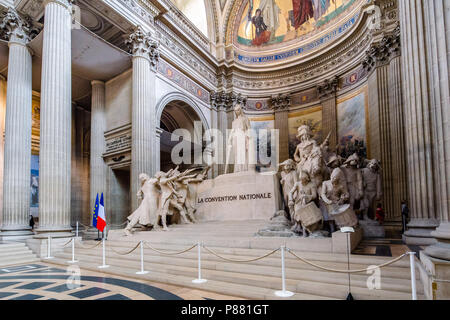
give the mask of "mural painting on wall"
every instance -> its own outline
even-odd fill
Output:
[[[299,142],[297,138],[297,131],[300,126],[304,125],[308,125],[311,129],[313,135],[313,139],[318,141],[322,141],[322,106],[318,106],[296,112],[290,113],[288,118],[289,138],[289,154],[291,159],[293,159],[296,148]]]
[[[357,0],[248,0],[243,11],[238,31],[238,43],[247,46],[257,46],[277,44],[300,38],[315,30],[320,28],[348,9]]]
[[[337,111],[338,125],[339,153],[342,157],[346,158],[355,153],[364,158],[368,158],[368,150],[369,142],[367,138],[368,128],[367,115],[368,117],[368,101],[367,88],[365,88],[339,100],[338,99]]]
[[[267,117],[251,118],[250,120],[252,129],[254,130],[255,136],[255,140],[254,144],[256,147],[257,161],[257,165],[256,167],[257,171],[261,172],[269,170],[271,166],[270,163],[276,163],[276,159],[272,158],[277,156],[271,153],[272,139],[271,132],[274,128],[274,116],[269,116]],[[261,130],[266,130],[267,134],[266,138],[261,134]],[[271,159],[269,162],[261,158],[261,154],[268,158],[266,159]]]

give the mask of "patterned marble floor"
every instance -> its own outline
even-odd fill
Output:
[[[380,256],[391,257],[397,257],[405,253],[405,252],[412,251],[416,252],[417,257],[419,256],[419,252],[424,249],[423,247],[411,245],[407,245],[403,244],[402,240],[396,239],[368,239],[362,241],[359,245],[351,254],[362,255]]]
[[[44,263],[14,266],[0,269],[0,300],[209,300],[242,300],[238,298],[208,292],[175,286],[144,281],[140,282],[125,278],[84,270],[80,270],[73,266],[68,269]]]

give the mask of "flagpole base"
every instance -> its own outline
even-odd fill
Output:
[[[138,275],[142,275],[147,274],[150,272],[148,271],[140,271],[135,273]]]
[[[103,266],[98,266],[99,269],[105,269],[111,267],[108,265],[101,265]]]
[[[276,290],[275,295],[279,297],[284,297],[284,298],[293,296],[294,294],[293,292],[287,291],[277,291]]]
[[[200,284],[205,283],[208,281],[205,279],[196,279],[191,281],[193,282],[191,283]]]

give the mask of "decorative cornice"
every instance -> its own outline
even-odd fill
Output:
[[[159,42],[153,39],[150,33],[145,33],[142,27],[138,26],[132,34],[130,34],[128,39],[126,42],[130,49],[130,53],[134,56],[148,59],[153,67],[155,67],[158,61],[159,57]]]
[[[27,16],[23,17],[13,8],[9,8],[0,18],[0,27],[1,37],[7,40],[25,45],[35,37],[39,33],[39,29],[33,25],[31,18]]]
[[[278,94],[280,95],[272,96],[271,101],[271,107],[276,111],[281,111],[286,110],[290,107],[291,103],[291,98],[289,94]]]
[[[330,80],[326,80],[321,84],[317,86],[317,89],[318,95],[321,100],[333,97],[335,97],[338,89],[339,83],[339,78],[340,77],[336,76]]]

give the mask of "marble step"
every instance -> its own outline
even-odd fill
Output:
[[[0,259],[0,267],[5,267],[23,264],[27,264],[41,261],[39,258],[34,255],[27,254],[25,255],[18,255],[13,257],[9,257],[6,259]]]
[[[262,275],[279,276],[280,272],[280,258],[266,258],[257,262],[247,263],[235,263],[225,262],[211,255],[204,254],[202,257],[202,269],[219,270],[251,274],[257,273]],[[286,261],[286,271],[291,278],[301,280],[308,280],[321,281],[324,279],[330,283],[343,284],[347,284],[347,274],[326,272],[295,261]],[[181,256],[171,257],[156,255],[151,250],[144,250],[144,259],[146,263],[153,263],[170,266],[175,266],[197,268],[197,256],[185,257],[186,253]],[[392,268],[392,270],[386,271],[382,271],[382,287],[408,292],[410,291],[410,278],[399,277],[399,275],[405,276],[405,271]],[[100,260],[101,255],[101,251],[77,250],[76,256],[84,257],[90,256]],[[360,273],[351,275],[356,284],[366,288],[366,283],[368,276],[364,273]],[[140,252],[135,252],[123,257],[124,261],[140,261]],[[107,255],[107,259],[117,257],[117,255],[108,250]],[[328,265],[330,267],[337,267],[345,270],[348,266],[340,265]],[[232,256],[233,259],[244,259],[249,257]],[[352,265],[352,269],[360,266]],[[422,284],[418,283],[419,291]],[[71,255],[66,249],[66,254]],[[115,250],[125,252],[116,248]]]
[[[9,258],[13,257],[17,255],[24,254],[29,254],[34,255],[32,251],[26,247],[22,247],[24,248],[19,248],[14,250],[6,251],[0,250],[0,259],[5,258]]]
[[[292,250],[298,255],[306,259],[316,262],[324,262],[343,263],[347,265],[347,254],[330,253],[300,252]],[[229,255],[244,256],[243,259],[248,258],[261,256],[268,253],[271,250],[265,249],[231,248],[215,247],[207,247],[221,255]],[[361,255],[350,255],[351,265],[358,265],[362,268],[372,265],[379,265],[388,262],[396,257],[367,256]],[[173,251],[181,251],[196,243],[194,242],[190,242],[185,245],[171,244],[152,244],[153,247],[160,250]],[[111,246],[118,248],[115,250],[123,249],[124,251],[135,246],[138,241],[131,242],[113,241],[109,240],[106,247]],[[406,257],[392,265],[396,268],[410,268],[409,259]],[[286,261],[292,260],[299,261],[290,254],[286,254]],[[196,251],[192,251],[185,254],[196,255]],[[203,249],[202,254],[207,254]]]
[[[102,269],[102,272],[112,275],[129,277],[134,279],[150,281],[180,286],[195,289],[214,292],[216,293],[249,299],[260,300],[268,299],[275,300],[281,299],[300,300],[312,300],[335,299],[321,295],[314,295],[302,293],[295,293],[295,295],[289,298],[280,298],[274,295],[274,290],[261,287],[254,285],[246,285],[237,283],[233,283],[215,280],[209,280],[205,283],[201,284],[196,284],[192,283],[192,277],[181,275],[174,275],[153,271],[145,275],[136,275],[136,270],[111,264],[111,268]],[[79,261],[78,266],[82,269],[99,272],[96,264]],[[51,261],[54,264],[67,266],[68,264],[65,259],[60,257]]]
[[[211,269],[226,268],[230,265],[236,265],[245,270],[250,270],[253,272],[253,267],[272,270],[271,272],[279,273],[281,263],[279,253],[255,262],[247,263],[233,263],[227,262],[208,253],[202,253],[202,259],[203,267]],[[197,256],[196,252],[183,253],[182,255],[172,256],[168,256],[160,255],[148,249],[144,249],[145,261],[170,265],[190,266],[194,268],[197,264]],[[347,275],[340,273],[332,273],[321,270],[294,259],[286,259],[286,268],[291,269],[296,272],[300,272],[300,276],[307,274],[310,276],[314,275],[318,279],[325,277],[329,277],[338,281],[347,281]],[[382,269],[382,279],[387,283],[410,283],[409,269],[393,267],[387,267]],[[321,266],[345,270],[347,269],[347,263],[313,261]],[[77,248],[76,255],[101,257],[101,249],[95,250],[88,250]],[[124,259],[139,260],[140,256],[139,249],[133,253],[124,257]],[[368,276],[366,273],[359,273],[351,276],[356,279],[361,279],[365,282]],[[243,260],[248,259],[250,256],[224,255],[230,259]],[[360,265],[351,263],[351,269],[358,269],[366,268],[368,264]],[[126,252],[129,247],[125,248],[116,247],[114,250],[121,252]],[[107,257],[114,257],[118,255],[107,249]],[[71,250],[66,249],[66,253],[71,254]],[[419,279],[419,273],[417,272],[417,279]]]
[[[275,291],[280,289],[281,285],[280,272],[279,268],[270,275],[250,274],[242,271],[247,270],[247,266],[239,266],[240,270],[216,270],[205,267],[203,270],[203,277],[209,280],[223,281],[229,283],[242,284],[261,287]],[[326,278],[320,278],[309,280],[300,280],[291,278],[291,270],[286,270],[287,277],[286,284],[288,290],[299,293],[321,296],[323,292],[327,292],[327,298],[345,299],[347,293],[347,283],[345,280],[342,284],[328,283]],[[410,289],[405,287],[402,291],[394,291],[394,289],[403,289],[399,287],[388,290],[370,290],[364,287],[357,287],[363,285],[360,281],[353,280],[353,290],[356,299],[410,299]],[[194,266],[184,266],[172,265],[164,263],[149,263],[146,259],[145,264],[146,270],[150,270],[152,274],[155,270],[166,275],[188,276],[193,280],[197,275],[197,268]],[[108,257],[107,264],[125,267],[128,269],[139,270],[141,263],[137,260],[112,257]],[[100,263],[99,257],[89,256],[82,256],[84,261],[95,265]],[[66,255],[65,258],[70,260],[70,255]]]

